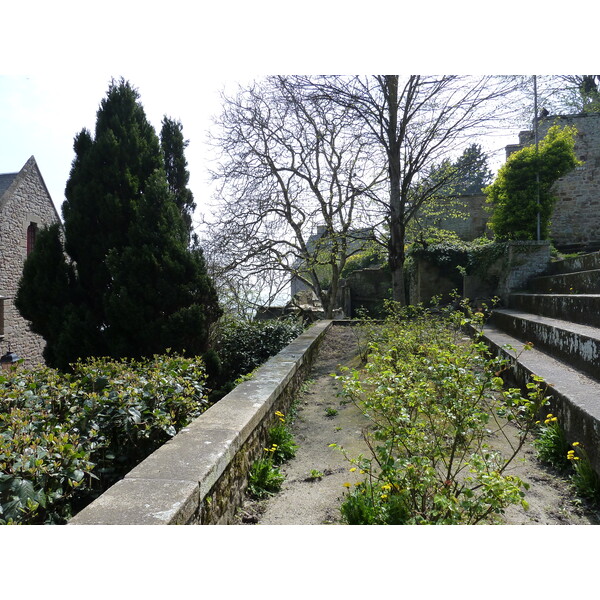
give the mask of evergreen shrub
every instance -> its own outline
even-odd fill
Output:
[[[204,385],[204,364],[198,359],[190,359],[175,355],[165,355],[139,361],[95,359],[77,363],[72,373],[66,374],[47,368],[33,371],[15,370],[0,377],[0,523],[64,523],[78,510],[106,489],[208,407]]]
[[[234,381],[239,377],[246,375],[262,364],[277,353],[303,332],[304,324],[299,320],[290,318],[286,319],[248,322],[229,318],[221,320],[216,334],[215,347],[221,362],[221,380],[222,386]]]

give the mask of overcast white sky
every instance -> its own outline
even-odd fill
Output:
[[[355,0],[307,0],[289,7],[273,0],[204,2],[137,0],[106,0],[98,2],[32,0],[14,7],[2,7],[2,32],[0,36],[0,173],[15,172],[34,154],[59,213],[73,156],[72,139],[84,127],[94,130],[96,111],[111,79],[123,76],[138,88],[147,116],[158,132],[163,114],[182,121],[185,136],[190,142],[186,153],[191,176],[190,185],[201,213],[208,205],[206,132],[212,116],[220,110],[218,92],[225,85],[273,73],[457,72],[462,73],[528,73],[528,67],[538,68],[537,49],[527,53],[523,26],[514,23],[507,13],[512,2],[503,3],[503,10],[488,19],[479,2],[427,3],[427,10],[374,0],[367,6]],[[548,72],[573,72],[564,51],[548,45],[543,49]],[[541,24],[537,10],[519,7],[519,23],[532,19]]]
[[[64,199],[64,190],[74,156],[72,140],[84,126],[94,132],[97,110],[102,99],[106,94],[111,77],[107,72],[81,73],[76,76],[66,73],[0,76],[0,173],[19,171],[31,155],[35,156],[52,198],[58,210]],[[191,141],[186,153],[189,164],[191,185],[199,204],[203,204],[207,178],[205,167],[207,161],[205,139],[211,116],[218,111],[220,105],[218,91],[226,83],[215,76],[205,75],[199,78],[179,79],[138,72],[132,69],[114,73],[116,78],[124,75],[138,90],[147,116],[159,134],[162,117],[166,114],[181,121],[184,127],[184,136]]]

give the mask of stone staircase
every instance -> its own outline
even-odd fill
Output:
[[[531,279],[527,291],[509,294],[508,308],[495,309],[484,331],[484,340],[492,347],[511,358],[515,380],[522,385],[528,382],[533,374],[542,377],[549,386],[550,406],[548,410],[557,416],[569,442],[579,441],[586,450],[596,471],[600,474],[600,251],[582,256],[553,263],[545,274]],[[533,350],[522,351],[527,342],[533,343]]]

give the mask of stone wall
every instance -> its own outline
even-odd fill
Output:
[[[59,222],[59,218],[34,158],[32,156],[21,171],[17,174],[12,183],[0,199],[0,296],[5,296],[4,305],[4,338],[1,342],[0,351],[3,355],[7,351],[9,343],[13,352],[25,360],[24,366],[30,368],[43,363],[42,353],[45,343],[42,338],[30,332],[27,321],[23,319],[14,306],[14,300],[27,252],[27,229],[33,222],[39,230],[46,225]]]
[[[475,250],[478,254],[470,259],[466,253],[460,260],[464,263],[457,265],[469,270],[463,277],[455,262],[450,262],[448,266],[442,266],[419,256],[413,256],[414,264],[410,271],[409,286],[409,302],[414,305],[420,303],[427,305],[434,296],[442,296],[442,303],[451,300],[451,293],[455,291],[474,302],[486,301],[497,296],[503,303],[507,302],[510,293],[524,288],[530,279],[545,272],[550,265],[550,244],[546,241],[539,242],[531,241],[513,241],[502,243],[497,243]]]
[[[391,275],[388,269],[383,269],[379,267],[372,267],[351,272],[346,279],[341,281],[340,289],[343,314],[349,318],[357,318],[359,309],[364,309],[372,316],[376,317],[383,314],[384,300],[391,297]]]
[[[553,214],[551,228],[551,237],[556,247],[584,244],[594,248],[600,244],[600,114],[585,115],[549,116],[539,121],[538,128],[538,136],[541,141],[550,127],[555,124],[561,126],[572,125],[577,128],[575,151],[578,158],[584,161],[584,165],[575,169],[554,184],[553,191],[558,198]],[[507,156],[526,145],[534,143],[533,131],[520,132],[518,145],[511,145],[506,148]]]
[[[163,524],[224,524],[231,523],[237,510],[241,505],[247,485],[248,473],[253,462],[264,453],[269,428],[278,423],[275,411],[287,412],[294,397],[312,365],[320,344],[332,322],[321,321],[311,327],[277,355],[257,370],[252,379],[239,385],[131,471],[70,521],[69,525],[103,524],[140,525]]]
[[[454,231],[462,240],[470,241],[483,236],[489,231],[487,224],[490,217],[490,213],[487,209],[486,196],[482,194],[478,195],[466,195],[462,196],[456,200],[456,206],[452,207],[455,214],[451,216],[424,217],[419,214],[418,219],[423,226],[433,226],[445,230]]]
[[[408,292],[409,304],[414,305],[421,304],[428,305],[433,297],[441,296],[441,301],[445,302],[449,301],[453,292],[460,293],[462,288],[462,276],[457,269],[447,269],[439,266],[423,258],[415,258],[414,268],[410,269],[410,275],[408,281]]]

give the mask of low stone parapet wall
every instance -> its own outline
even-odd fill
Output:
[[[258,369],[253,378],[239,385],[142,462],[72,519],[68,525],[103,524],[131,525],[170,524],[226,524],[232,522],[237,509],[241,506],[247,485],[248,474],[252,463],[264,453],[269,428],[278,423],[275,411],[287,412],[295,395],[311,367],[317,354],[320,343],[332,321],[320,321],[312,326],[278,354]]]

